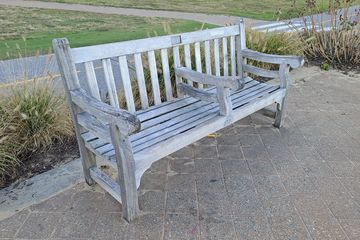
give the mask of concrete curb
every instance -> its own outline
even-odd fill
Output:
[[[21,210],[34,204],[39,203],[61,192],[66,190],[83,181],[83,175],[80,158],[43,173],[21,182],[13,184],[6,188],[0,190],[0,221],[13,215]]]

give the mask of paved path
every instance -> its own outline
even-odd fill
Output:
[[[214,15],[198,13],[190,13],[174,11],[150,10],[140,9],[109,7],[98,6],[77,4],[72,4],[49,2],[17,0],[0,0],[0,4],[12,6],[29,7],[47,9],[69,10],[74,11],[80,11],[97,13],[108,14],[114,14],[135,16],[146,17],[162,17],[169,18],[190,20],[202,22],[211,24],[220,25],[226,25],[235,22],[236,18],[231,16],[219,15]],[[260,24],[266,21],[249,19],[244,18],[247,24],[250,26],[254,24]]]
[[[48,200],[25,209],[0,223],[0,238],[17,239],[155,239],[266,239],[274,240],[289,239],[305,240],[310,239],[360,240],[360,108],[358,97],[360,90],[359,76],[348,76],[335,71],[323,72],[316,68],[304,68],[295,74],[295,81],[289,96],[288,116],[285,125],[280,131],[272,127],[270,119],[257,114],[251,116],[218,133],[216,138],[206,138],[174,154],[155,163],[143,177],[139,192],[142,215],[133,223],[128,225],[121,217],[121,209],[115,201],[97,187],[91,188],[82,183]]]
[[[262,23],[258,24],[251,29],[266,32],[287,32],[296,31],[296,30],[300,31],[306,28],[311,29],[314,27],[316,29],[323,29],[327,31],[332,28],[331,21],[331,16],[327,13],[323,13],[319,14],[316,14],[312,16],[306,16],[301,18],[297,18],[275,22],[266,23]],[[358,13],[360,10],[360,5],[356,5],[358,6],[353,6],[349,8],[348,13],[348,17],[349,21],[356,21],[359,17]],[[340,8],[337,12],[337,19],[344,14],[344,10]],[[313,18],[315,25],[313,27],[311,23]],[[338,20],[338,24],[340,23]]]

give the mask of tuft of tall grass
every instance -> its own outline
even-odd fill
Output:
[[[21,162],[35,152],[39,152],[47,150],[55,142],[60,142],[73,136],[74,133],[70,116],[67,108],[64,94],[55,91],[53,85],[53,81],[50,76],[49,79],[41,81],[33,80],[28,80],[22,84],[11,87],[9,93],[4,97],[0,103],[1,108],[0,129],[0,177],[3,178],[7,175],[11,174]]]
[[[21,148],[27,151],[41,151],[50,146],[53,142],[58,140],[61,141],[65,137],[71,136],[73,132],[71,120],[65,104],[66,100],[63,94],[55,93],[53,86],[51,81],[42,82],[41,86],[36,80],[13,89],[6,105],[8,113],[11,117],[12,126],[14,130],[11,134],[22,144]]]
[[[246,35],[247,48],[256,51],[269,54],[284,55],[298,55],[303,56],[303,45],[297,33],[290,33],[286,32],[276,33],[271,33],[247,30]],[[272,70],[279,66],[262,62],[253,61],[249,61],[252,65],[266,69]]]
[[[9,128],[8,117],[3,109],[3,108],[0,104],[0,177],[1,177],[5,174],[11,174],[14,170],[20,164],[20,160],[16,157],[16,153],[17,145],[15,141],[14,143],[12,138],[11,140],[7,134],[7,129]]]

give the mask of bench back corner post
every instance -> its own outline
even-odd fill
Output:
[[[245,23],[243,19],[244,18],[237,18],[236,23],[239,27],[239,35],[237,36],[236,43],[237,68],[238,76],[242,76],[240,77],[244,79],[245,75],[243,68],[243,64],[246,64],[245,60],[241,53],[243,51],[242,50],[246,49],[246,36]]]
[[[80,155],[82,163],[84,175],[86,182],[90,185],[94,184],[94,182],[90,175],[90,168],[96,165],[96,161],[95,156],[93,153],[86,149],[84,140],[81,135],[82,131],[80,125],[78,124],[76,114],[80,111],[79,107],[74,104],[70,92],[72,90],[79,89],[80,85],[76,70],[75,65],[72,60],[69,43],[65,37],[60,39],[54,39],[52,43],[55,56],[57,61],[63,84],[65,92],[67,96],[68,104],[69,108],[74,124],[74,128],[77,140],[79,147]]]

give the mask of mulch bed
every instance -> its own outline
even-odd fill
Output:
[[[57,166],[64,164],[73,160],[79,158],[79,152],[77,143],[75,138],[73,138],[61,143],[54,143],[46,152],[28,154],[25,156],[21,157],[22,163],[11,175],[4,178],[0,180],[0,189],[8,186],[15,182],[19,182],[32,177],[39,174],[50,170]]]

